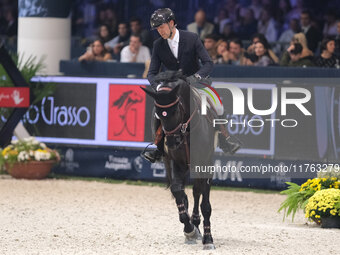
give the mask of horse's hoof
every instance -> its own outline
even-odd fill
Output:
[[[203,246],[203,250],[212,250],[216,249],[213,243],[207,243],[209,244],[204,244]]]
[[[185,244],[196,244],[196,240],[202,240],[202,236],[200,232],[196,226],[194,226],[194,230],[192,232],[188,233],[184,232],[185,238]]]

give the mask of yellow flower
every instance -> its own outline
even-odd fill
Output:
[[[315,218],[320,218],[320,215],[315,215]]]

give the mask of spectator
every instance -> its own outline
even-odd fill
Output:
[[[313,26],[312,25],[310,12],[305,10],[306,11],[302,11],[300,18],[301,25],[301,29],[304,34],[305,34],[307,41],[308,48],[313,52],[315,52],[316,49],[320,40],[320,34],[318,30]]]
[[[257,22],[254,16],[254,12],[253,9],[247,8],[245,8],[244,11],[244,15],[237,33],[240,39],[243,40],[249,40],[251,35],[255,34],[257,31]]]
[[[256,55],[255,59],[252,60],[248,58],[248,59],[245,60],[245,64],[247,65],[260,66],[265,66],[274,65],[275,63],[271,57],[269,55],[269,46],[267,42],[265,41],[257,41],[255,44],[255,55]]]
[[[248,7],[252,10],[253,10],[254,16],[257,21],[258,19],[259,21],[260,17],[262,11],[262,7],[261,0],[252,0],[251,3],[252,4]]]
[[[195,15],[195,22],[192,23],[187,26],[187,30],[194,33],[198,34],[201,40],[204,40],[205,36],[209,34],[212,34],[214,30],[214,25],[206,21],[206,16],[205,12],[201,9],[197,11]]]
[[[268,42],[275,42],[277,38],[277,33],[275,21],[273,18],[271,13],[269,9],[267,8],[268,9],[263,9],[261,15],[260,19],[258,23],[258,32],[264,34]]]
[[[292,19],[290,22],[289,29],[288,29],[283,32],[278,40],[278,42],[283,43],[289,43],[292,39],[294,35],[295,34],[300,32],[300,28],[298,19]]]
[[[79,62],[86,61],[106,61],[112,59],[111,55],[106,50],[102,41],[98,39],[93,42],[89,50],[87,50],[85,54],[84,54],[78,58]]]
[[[231,22],[227,22],[224,26],[223,28],[222,37],[226,40],[230,40],[237,37],[236,33],[233,30],[233,24]]]
[[[335,53],[337,57],[340,57],[340,21],[338,21],[337,24],[337,34],[335,38]]]
[[[112,39],[112,36],[111,31],[108,25],[104,24],[100,26],[99,29],[98,33],[98,37],[104,44]]]
[[[120,22],[118,26],[118,35],[111,40],[106,43],[105,42],[105,47],[108,51],[112,51],[115,59],[119,60],[120,56],[120,53],[123,47],[127,46],[129,43],[130,34],[129,31],[128,24],[124,22]]]
[[[142,28],[142,26],[141,19],[135,17],[130,19],[130,26],[131,34],[138,35],[140,36],[142,44],[150,49],[152,48],[153,44],[153,39],[151,33],[147,30]]]
[[[275,18],[278,22],[281,30],[287,30],[289,26],[289,24],[292,19],[291,20],[287,18],[288,13],[292,10],[290,0],[279,0],[278,8],[277,9],[276,14],[276,18]],[[290,41],[289,39],[288,43]]]
[[[216,44],[218,40],[218,36],[214,34],[210,34],[206,36],[204,40],[204,46],[206,49],[209,55],[213,61],[216,60],[217,57]]]
[[[149,60],[151,59],[149,50],[147,46],[142,45],[141,36],[137,34],[132,34],[130,37],[129,45],[123,48],[121,52],[121,62],[129,63],[133,63],[137,62],[138,63],[144,63]]]
[[[269,44],[264,35],[260,33],[253,35],[252,40],[252,44],[248,47],[247,52],[247,57],[252,60],[255,61],[257,57],[256,58],[255,50],[255,46],[256,42],[260,41],[264,43],[265,43],[266,46],[264,47],[268,49],[268,53],[271,59],[277,64],[279,61],[279,59],[271,49]]]
[[[295,1],[295,5],[291,0],[292,8],[286,16],[287,20],[295,19],[299,19],[303,10],[303,0],[293,0]]]
[[[331,10],[329,10],[325,16],[325,21],[323,29],[323,35],[324,37],[331,36],[336,36],[337,34],[337,19],[335,11]]]
[[[303,46],[299,43],[294,43],[287,49],[288,55],[289,53],[289,61],[287,61],[288,59],[282,59],[281,61],[282,65],[286,66],[295,67],[305,67],[314,66],[314,64],[309,56],[305,57],[302,56]],[[286,56],[284,54],[283,58]]]
[[[6,23],[6,25],[4,25],[4,34],[9,37],[12,37],[17,35],[17,26],[18,28],[17,18],[15,14],[15,12],[12,8],[8,7],[8,8],[4,10],[4,16]]]
[[[246,64],[246,60],[244,56],[244,52],[243,45],[241,40],[237,38],[233,38],[229,43],[229,64],[236,65],[244,65]]]
[[[331,37],[327,37],[322,40],[320,48],[321,54],[321,55],[315,59],[315,62],[316,66],[334,68],[334,67],[339,68],[339,61],[338,57],[336,57],[334,53],[335,51],[335,40]]]
[[[291,42],[291,46],[294,43],[299,43],[301,44],[303,48],[302,53],[302,57],[312,57],[314,55],[312,51],[308,48],[306,36],[302,33],[298,33],[294,35],[292,40]]]
[[[216,44],[216,48],[217,56],[215,60],[213,61],[215,64],[219,64],[226,63],[228,60],[226,56],[229,54],[228,49],[228,42],[226,40],[222,39],[220,39]],[[226,61],[225,59],[226,57]]]
[[[230,21],[229,16],[229,15],[226,9],[222,8],[220,9],[219,10],[218,15],[215,17],[214,22],[216,28],[216,32],[217,30],[219,34],[222,34],[223,32],[223,28],[225,24],[226,23]]]

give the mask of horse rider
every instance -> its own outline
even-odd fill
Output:
[[[208,53],[202,43],[198,35],[188,31],[180,30],[176,28],[176,19],[172,10],[168,8],[157,9],[151,16],[150,23],[152,29],[156,29],[161,37],[154,41],[150,66],[147,77],[153,89],[156,91],[162,86],[155,81],[155,77],[159,72],[162,66],[169,70],[182,70],[183,75],[187,77],[187,81],[193,86],[203,80],[209,82],[209,75],[213,68],[213,63]],[[155,122],[155,140],[154,142],[157,147],[156,151],[144,151],[141,155],[152,163],[162,158],[164,146],[164,136],[160,122],[156,115]],[[225,152],[233,154],[240,148],[240,144],[231,142],[230,137],[227,132],[224,125],[219,125],[222,129],[219,138],[219,147]]]

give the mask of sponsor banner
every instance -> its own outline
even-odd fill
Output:
[[[116,150],[101,148],[58,147],[57,149],[61,152],[62,157],[62,161],[54,170],[55,173],[80,176],[99,177],[108,177],[118,179],[145,180],[153,180],[164,181],[166,176],[164,165],[161,163],[157,163],[151,164],[140,157],[140,151],[126,150]]]
[[[53,96],[45,97],[39,105],[32,105],[24,116],[23,121],[31,135],[43,137],[75,138],[84,139],[95,139],[96,103],[96,84],[58,83],[60,84],[56,84],[56,90]]]
[[[144,141],[145,117],[145,94],[140,88],[140,86],[122,85],[114,84],[110,84],[109,91],[109,101],[108,108],[109,106],[108,117],[108,140],[129,141],[137,141],[139,142]]]
[[[27,87],[1,87],[0,90],[0,107],[24,108],[29,107],[30,103],[30,89]]]
[[[119,179],[141,180],[152,181],[166,181],[166,171],[163,163],[157,163],[151,164],[140,157],[140,151],[132,150],[115,150],[103,148],[58,147],[62,157],[61,163],[53,170],[55,173],[79,176],[94,177],[105,177]],[[213,185],[273,189],[284,189],[286,186],[285,182],[290,181],[298,183],[303,183],[306,179],[315,177],[318,170],[315,164],[305,161],[299,161],[277,160],[242,157],[227,157],[217,155],[214,159],[215,165],[223,165],[228,166],[234,171],[226,172],[215,172],[213,176]],[[261,166],[268,166],[264,171],[255,173],[250,170],[255,167],[259,168]]]
[[[227,123],[227,128],[230,135],[238,137],[242,142],[244,144],[238,153],[241,154],[266,155],[274,155],[275,135],[275,126],[276,112],[264,115],[255,114],[249,110],[249,107],[244,107],[244,105],[247,105],[249,95],[248,93],[248,89],[252,89],[252,101],[251,105],[256,109],[269,109],[274,100],[272,90],[277,86],[274,84],[262,84],[240,83],[214,82],[213,85],[220,96],[224,107],[224,115],[220,116],[221,121],[216,123],[216,127],[218,127],[219,123]],[[234,88],[239,88],[243,95],[243,97],[237,98],[233,98]],[[242,104],[244,109],[243,114],[238,114],[236,110],[240,109]]]

